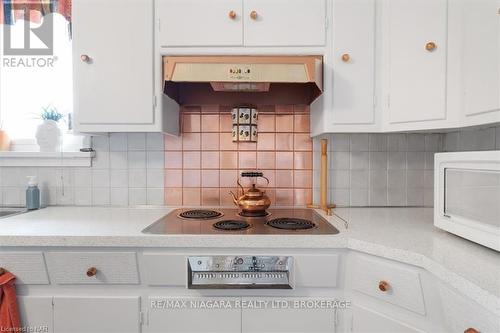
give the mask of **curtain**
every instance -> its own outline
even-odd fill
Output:
[[[58,13],[65,17],[68,22],[71,22],[71,0],[0,0],[0,24],[14,24],[18,20],[24,18],[27,9],[29,12],[29,20],[36,23],[40,23],[43,16],[52,13]]]

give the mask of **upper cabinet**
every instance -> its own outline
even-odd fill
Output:
[[[375,75],[375,0],[362,0],[358,1],[342,0],[334,1],[333,14],[333,70],[331,74],[333,79],[333,91],[332,124],[341,130],[353,125],[366,127],[373,130],[375,123],[374,95]]]
[[[446,109],[447,53],[447,0],[391,0],[384,3],[382,19],[382,56],[384,67],[383,72],[382,85],[383,126],[390,130],[414,130],[430,128],[448,127],[450,119]]]
[[[266,46],[272,47],[289,46],[324,46],[326,41],[326,0],[213,0],[209,1],[191,0],[157,0],[157,14],[159,21],[159,35],[158,42],[161,48],[187,47]]]
[[[244,42],[245,46],[321,46],[325,45],[326,39],[325,33],[326,29],[326,0],[244,0]]]
[[[456,17],[452,23],[456,24],[456,33],[450,36],[450,41],[455,48],[449,50],[458,58],[458,62],[461,66],[461,81],[462,85],[459,94],[462,98],[460,102],[463,108],[462,119],[464,125],[477,125],[483,123],[500,122],[500,0],[462,0],[455,3],[450,1],[450,10]]]
[[[243,43],[243,0],[212,0],[208,1],[192,0],[158,0],[156,9],[159,20],[159,43],[160,47],[206,46],[241,46]]]
[[[79,132],[148,131],[161,131],[161,113],[157,111],[154,90],[154,74],[155,70],[153,48],[153,0],[73,0],[73,48],[75,129]]]

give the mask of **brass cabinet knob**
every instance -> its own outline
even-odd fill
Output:
[[[92,277],[96,276],[97,272],[97,268],[93,267],[89,267],[86,273],[86,274],[88,277]]]
[[[466,328],[468,329],[464,330],[464,333],[479,333],[481,332],[473,328]]]
[[[230,19],[233,19],[234,20],[237,16],[236,12],[233,10],[231,10],[228,15]]]
[[[251,10],[250,17],[251,19],[256,20],[258,16],[258,14],[254,9],[252,12]]]
[[[390,286],[388,282],[384,281],[380,281],[378,287],[380,291],[385,292],[388,290],[389,290]]]
[[[90,62],[90,58],[89,56],[84,54],[85,55],[81,55],[80,58],[82,62],[88,63]]]
[[[342,54],[341,58],[343,62],[349,62],[350,58],[350,55],[346,53],[347,54]]]
[[[432,52],[430,51],[434,51],[437,47],[437,45],[433,42],[428,42],[425,46],[426,50]]]

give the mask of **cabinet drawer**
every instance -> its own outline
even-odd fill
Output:
[[[47,258],[49,266],[49,272],[55,283],[60,284],[139,284],[139,279],[136,255],[134,252],[52,252],[47,254]],[[95,275],[88,276],[88,272],[91,268],[95,268]]]
[[[185,255],[175,254],[151,253],[144,253],[142,259],[145,283],[154,286],[187,286],[187,258]]]
[[[337,286],[338,271],[339,255],[335,254],[329,255],[307,255],[293,256],[294,260],[294,268],[293,266],[296,287],[310,287],[329,288],[333,288]]]
[[[36,284],[40,285],[49,284],[49,282],[43,253],[39,252],[0,252],[0,266],[9,271],[16,276],[16,284]]]
[[[407,309],[425,316],[425,308],[422,289],[419,272],[417,270],[402,264],[379,259],[373,257],[356,254],[351,257],[351,266],[349,278],[352,284],[352,289],[379,299]],[[382,291],[379,285],[382,282],[386,282],[386,291]]]

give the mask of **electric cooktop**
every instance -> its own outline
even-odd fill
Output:
[[[320,215],[311,209],[269,209],[266,215],[262,216],[244,216],[240,214],[238,209],[227,209],[176,209],[143,230],[143,233],[154,234],[273,234],[298,234],[302,235],[311,234],[315,235],[322,234],[336,234],[340,232]]]

